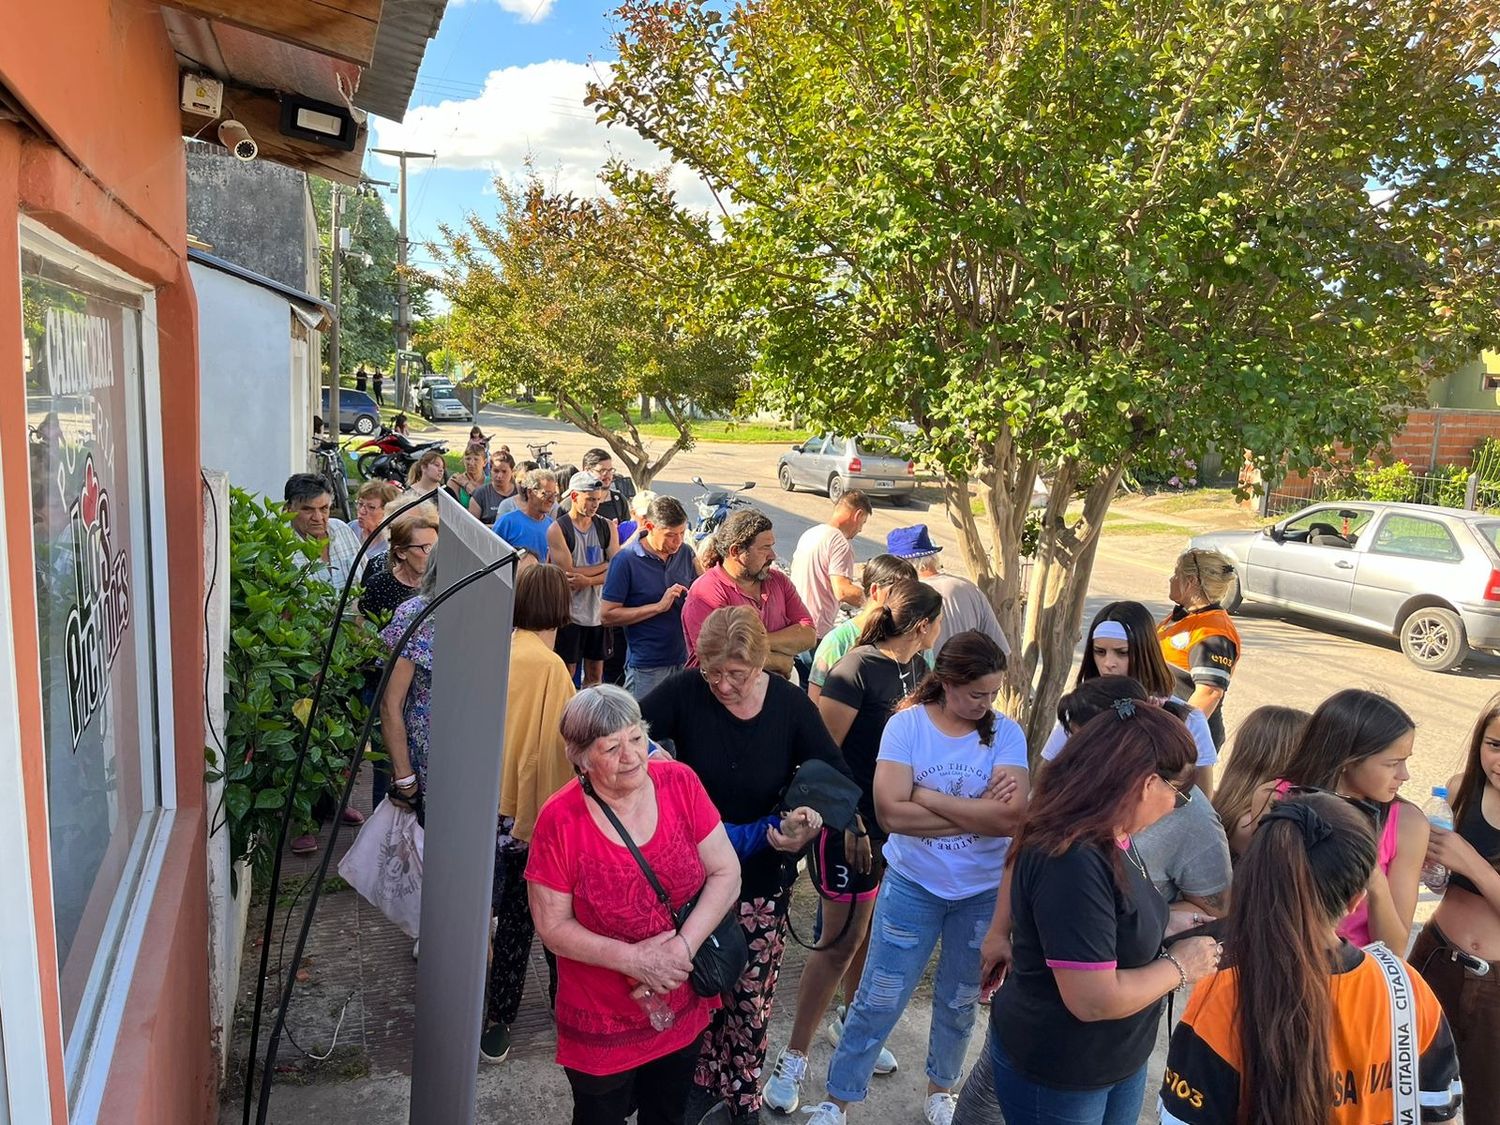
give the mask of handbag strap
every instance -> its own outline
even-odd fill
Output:
[[[1416,1125],[1420,1120],[1417,1063],[1417,1042],[1415,1018],[1415,998],[1410,978],[1403,962],[1384,944],[1376,942],[1364,947],[1381,969],[1390,999],[1392,1090],[1394,1108],[1393,1125]]]
[[[613,810],[597,793],[591,785],[585,783],[583,787],[586,794],[596,802],[619,836],[650,884],[656,896],[666,910],[674,928],[678,927],[677,917],[669,896],[637,845]]]

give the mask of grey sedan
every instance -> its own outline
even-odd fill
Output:
[[[913,462],[905,456],[899,443],[891,437],[873,434],[849,437],[828,434],[814,437],[783,454],[778,465],[778,480],[784,490],[791,491],[800,486],[823,491],[835,502],[849,489],[860,489],[871,497],[884,496],[895,506],[904,506],[909,502],[918,480]]]
[[[1191,546],[1220,550],[1235,560],[1238,583],[1225,602],[1232,613],[1243,600],[1270,604],[1396,637],[1405,656],[1421,668],[1442,672],[1460,665],[1472,649],[1500,652],[1500,517],[1483,513],[1410,504],[1361,501],[1330,501],[1316,504],[1260,531],[1231,531],[1194,536]]]

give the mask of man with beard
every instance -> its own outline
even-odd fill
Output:
[[[693,584],[684,602],[682,621],[689,652],[688,667],[697,667],[696,642],[703,623],[713,611],[728,606],[747,604],[757,611],[769,635],[770,651],[764,668],[787,678],[791,674],[795,656],[810,647],[816,638],[812,617],[789,577],[775,568],[775,538],[770,519],[755,509],[742,509],[728,516],[703,554],[704,572]]]

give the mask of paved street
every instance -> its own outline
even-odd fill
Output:
[[[323,1125],[331,1121],[360,1121],[368,1125],[395,1125],[406,1122],[414,970],[404,938],[350,892],[325,895],[307,962],[310,978],[300,992],[291,1023],[306,1050],[324,1052],[342,1021],[334,1070],[311,1075],[292,1044],[283,1049],[283,1071],[273,1094],[272,1120],[281,1125]],[[1457,767],[1474,714],[1500,683],[1500,662],[1484,657],[1457,674],[1437,675],[1413,669],[1390,640],[1326,632],[1320,627],[1252,610],[1238,618],[1246,650],[1227,703],[1229,727],[1254,707],[1272,702],[1310,708],[1334,690],[1353,685],[1384,690],[1409,710],[1420,725],[1407,795],[1419,802]],[[552,1033],[545,1002],[545,974],[538,950],[511,1057],[504,1065],[480,1068],[478,1118],[486,1123],[566,1121],[569,1094],[562,1073],[551,1061]],[[706,444],[677,457],[653,487],[691,503],[694,474],[719,484],[755,480],[754,501],[772,518],[784,555],[799,535],[825,515],[830,504],[821,494],[781,492],[774,479],[779,446]],[[1092,582],[1089,613],[1108,600],[1133,597],[1164,613],[1168,570],[1195,526],[1192,521],[1153,511],[1107,528]],[[930,995],[923,986],[888,1041],[902,1063],[897,1074],[874,1080],[869,1100],[850,1117],[861,1122],[919,1122]],[[594,441],[564,425],[514,411],[489,410],[479,422],[496,440],[524,452],[526,441],[557,439],[559,460],[577,462]],[[925,521],[954,569],[962,570],[941,506],[920,499],[907,509],[878,506],[855,550],[861,560],[880,552],[890,528]],[[788,1035],[804,954],[789,943],[772,1028],[772,1056]],[[831,1049],[820,1037],[815,1045],[806,1094],[818,1098]],[[805,933],[813,897],[804,884],[796,901]],[[461,449],[468,424],[441,426],[439,432]],[[1142,1109],[1141,1125],[1156,1121],[1154,1095]],[[982,1020],[969,1046],[971,1060],[983,1042]],[[1165,1041],[1164,1028],[1152,1072],[1159,1073]],[[225,1106],[223,1125],[240,1120],[235,1108]],[[300,873],[310,865],[298,860],[288,870]],[[1142,511],[1127,500],[1119,512]],[[793,1120],[766,1113],[764,1122]],[[1424,900],[1419,919],[1433,907]]]

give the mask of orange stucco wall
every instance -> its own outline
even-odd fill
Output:
[[[0,81],[38,123],[42,136],[0,123],[0,355],[18,356],[21,345],[16,214],[26,215],[157,289],[164,479],[156,483],[166,510],[170,627],[158,646],[170,655],[174,713],[162,716],[175,735],[178,804],[99,1117],[112,1125],[195,1125],[215,1118],[215,1066],[211,1051],[208,1002],[208,915],[202,775],[203,751],[202,511],[199,483],[197,316],[186,260],[186,183],[177,104],[178,72],[157,5],[141,0],[81,0],[64,4],[0,0]],[[32,551],[26,487],[28,471],[25,391],[14,363],[0,363],[0,469],[4,475],[19,686],[28,825],[53,1086],[54,1121],[61,1125],[66,1114],[50,887]]]

